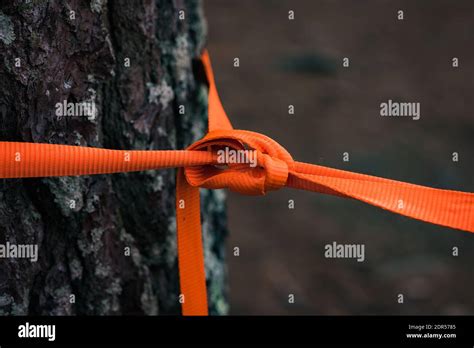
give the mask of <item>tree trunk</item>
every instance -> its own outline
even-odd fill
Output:
[[[141,0],[44,1],[34,0],[28,2],[16,0],[0,6],[0,140],[77,145],[118,149],[181,149],[203,136],[207,126],[207,89],[193,69],[193,60],[200,56],[205,37],[205,24],[200,3],[196,1]],[[0,180],[0,243],[38,244],[38,260],[0,258],[0,314],[27,315],[53,315],[180,314],[175,215],[175,170],[154,170],[142,172],[75,177]],[[223,314],[227,312],[223,242],[226,232],[225,197],[222,192],[204,190],[202,196],[202,215],[210,314]],[[97,111],[94,117],[57,116],[57,104],[65,102],[95,102]]]

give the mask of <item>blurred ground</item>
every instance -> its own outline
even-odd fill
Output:
[[[472,95],[474,80],[474,3],[470,1],[447,1],[235,0],[205,0],[205,11],[209,27],[209,48],[222,101],[235,127],[264,133],[284,146],[299,160],[442,188],[474,191],[473,165],[474,139],[474,99]],[[359,202],[285,189],[262,197],[247,197],[229,193],[230,240],[228,244],[231,314],[474,314],[474,236],[468,233],[426,224],[386,212]],[[379,116],[379,104],[388,100],[421,102],[421,119],[415,122],[409,118],[383,118]],[[366,262],[359,263],[354,260],[333,260],[324,258],[324,245],[331,242],[365,244]],[[342,57],[350,57],[350,68],[342,68]],[[452,57],[459,57],[460,67],[456,69],[451,64]],[[405,21],[397,21],[398,9],[404,10]],[[405,304],[397,304],[397,294],[405,294]],[[233,68],[233,57],[240,57],[240,68]],[[288,115],[288,104],[295,104],[295,115]],[[288,199],[295,199],[295,210],[288,210]],[[295,10],[295,20],[288,21],[288,10]],[[240,257],[231,255],[234,246],[240,247]],[[459,257],[452,257],[452,246],[459,247]],[[452,152],[459,152],[459,162],[452,162]],[[295,294],[295,304],[288,304],[289,293]],[[349,152],[350,162],[343,162],[343,152]]]

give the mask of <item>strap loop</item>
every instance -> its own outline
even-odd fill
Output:
[[[204,138],[191,145],[187,150],[202,150],[211,151],[216,164],[227,165],[227,169],[220,169],[210,165],[186,167],[185,172],[186,179],[191,186],[213,189],[220,189],[227,188],[237,193],[248,195],[263,195],[272,190],[277,190],[286,185],[289,169],[294,167],[294,162],[290,154],[274,140],[264,135],[254,132],[233,129],[231,130],[217,130],[209,132]],[[247,159],[246,163],[235,163],[227,161],[219,162],[218,158],[217,149],[224,151],[232,151],[235,157],[240,155],[241,159]]]

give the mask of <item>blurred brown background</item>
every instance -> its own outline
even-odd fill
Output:
[[[209,34],[208,42],[221,98],[235,128],[252,130],[268,135],[284,146],[297,160],[442,188],[474,192],[473,166],[474,102],[472,95],[474,80],[474,3],[470,1],[446,1],[236,0],[206,0],[204,4]],[[228,245],[231,314],[474,314],[474,235],[405,218],[355,201],[293,190],[285,189],[262,197],[250,197],[229,193],[228,206],[230,229]],[[366,261],[359,263],[352,259],[324,259],[324,244],[333,243],[365,243]],[[389,100],[421,103],[421,119],[379,117],[380,103]],[[350,68],[342,68],[342,57],[350,57]],[[452,57],[459,57],[459,68],[452,68]],[[404,294],[405,304],[397,304],[397,294]],[[397,10],[404,10],[404,21],[397,20]],[[288,115],[288,104],[295,105],[295,115]],[[288,209],[288,199],[295,199],[295,210]],[[288,20],[288,10],[295,10],[295,20]],[[452,162],[452,152],[459,152],[459,162]],[[295,304],[288,304],[289,293],[295,294]],[[233,256],[232,248],[240,247],[240,257]],[[240,68],[233,67],[234,57],[240,58]],[[459,257],[452,256],[453,246],[459,247]],[[343,162],[343,152],[349,152],[350,162]]]

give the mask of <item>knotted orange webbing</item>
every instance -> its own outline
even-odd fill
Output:
[[[13,142],[0,142],[0,178],[12,178],[90,175],[178,167],[176,197],[178,253],[181,292],[184,296],[181,311],[185,315],[208,315],[205,271],[201,229],[199,188],[219,189],[226,188],[246,195],[262,195],[271,190],[288,187],[356,199],[405,216],[448,227],[474,232],[474,194],[470,193],[432,188],[294,161],[289,153],[275,141],[261,134],[242,130],[234,130],[221,104],[215,84],[208,53],[204,51],[202,58],[209,85],[208,109],[209,131],[205,137],[185,150],[149,151],[134,151],[112,150],[75,146]],[[218,167],[217,150],[227,147],[236,150],[254,149],[257,153],[257,166],[252,167],[247,164],[228,163],[226,168]]]

